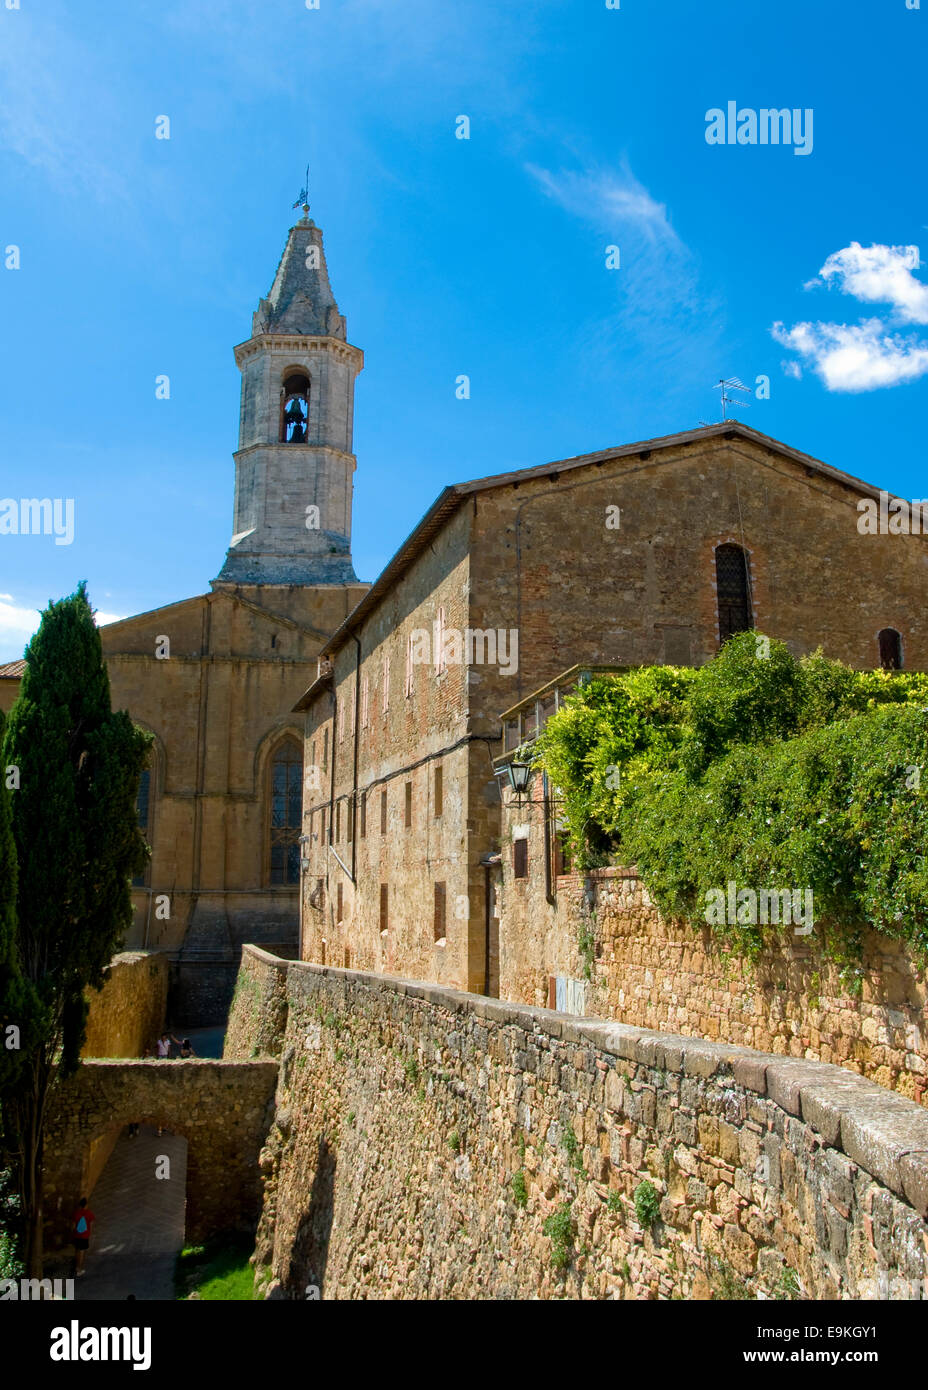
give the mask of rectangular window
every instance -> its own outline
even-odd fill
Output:
[[[320,843],[324,845],[326,838],[326,810],[324,807],[321,812],[321,822]]]
[[[380,884],[380,926],[381,936],[387,933],[389,924],[388,915],[388,884]]]
[[[339,843],[341,832],[341,803],[336,801],[335,814],[334,843]]]
[[[317,878],[316,883],[316,889],[313,896],[314,900],[314,906],[321,910],[324,910],[325,904],[325,887],[323,878]]]
[[[337,922],[341,922],[343,917],[343,886],[340,882],[337,887],[337,896],[336,919]]]
[[[528,877],[528,840],[523,838],[513,842],[513,871],[515,879],[522,879]]]
[[[405,783],[405,828],[411,828],[412,824],[412,781]]]
[[[322,764],[323,770],[327,770],[328,763],[329,730],[327,724],[323,732],[323,751]]]
[[[569,839],[567,831],[554,831],[554,870],[556,876],[571,874]]]
[[[441,817],[443,813],[443,770],[441,766],[435,767],[434,778],[434,814],[435,818]]]
[[[386,834],[387,830],[387,789],[381,790],[380,805],[380,830],[382,835]]]
[[[348,800],[346,807],[346,820],[347,832],[346,836],[348,843],[352,842],[354,835],[354,818],[355,810],[353,800]]]
[[[362,792],[360,795],[360,839],[366,838],[366,793]]]
[[[435,943],[444,943],[446,936],[446,883],[437,881],[434,885],[434,900],[433,935]]]

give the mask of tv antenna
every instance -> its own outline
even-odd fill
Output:
[[[306,167],[304,185],[296,201],[293,205],[293,209],[302,207],[304,217],[308,218],[309,208],[309,167],[308,163]]]
[[[749,407],[749,403],[729,394],[729,391],[738,391],[751,395],[751,388],[746,386],[736,377],[720,380],[713,389],[721,391],[721,398],[722,420],[727,420],[727,405],[734,405],[740,409]]]

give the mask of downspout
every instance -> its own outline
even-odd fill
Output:
[[[556,906],[556,896],[553,891],[551,855],[551,821],[549,787],[547,773],[543,771],[542,778],[544,819],[544,840],[545,892],[546,902],[552,906]]]
[[[360,723],[361,641],[353,631],[351,636],[356,645],[356,659],[354,717],[353,781],[352,792],[352,845],[350,878],[352,883],[356,883],[357,846],[359,831],[357,794],[358,784],[359,743]]]

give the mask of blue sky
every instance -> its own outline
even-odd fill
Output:
[[[498,0],[320,0],[316,11],[300,0],[94,0],[93,7],[62,0],[0,1],[0,497],[75,498],[75,539],[0,534],[0,660],[19,656],[41,606],[86,579],[101,616],[137,613],[204,591],[220,569],[230,534],[239,383],[231,347],[249,337],[252,311],[270,286],[308,160],[313,216],[323,229],[333,290],[366,363],[356,391],[354,555],[358,576],[372,580],[444,484],[686,429],[719,417],[714,380],[770,378],[770,400],[752,399],[744,421],[840,468],[907,496],[928,496],[923,462],[928,396],[928,275],[909,247],[927,248],[923,134],[928,11],[899,0],[778,0],[776,5],[680,0]],[[813,148],[706,143],[706,112],[732,101],[741,109],[812,109]],[[157,375],[170,376],[171,400],[155,400]],[[154,138],[159,115],[171,117],[171,140]],[[470,140],[455,139],[456,117],[470,117]],[[471,377],[471,399],[454,395],[459,374]],[[8,246],[19,246],[20,269],[5,269]],[[607,246],[619,246],[619,269],[606,269]]]

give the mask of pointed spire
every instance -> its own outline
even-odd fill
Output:
[[[326,336],[346,339],[346,321],[340,313],[329,282],[321,229],[309,218],[307,205],[303,219],[292,227],[268,297],[261,300],[253,319],[253,335],[272,333],[290,333],[309,336]]]

